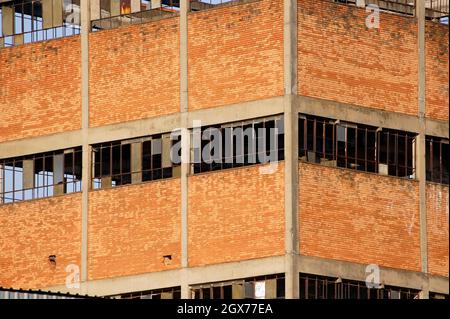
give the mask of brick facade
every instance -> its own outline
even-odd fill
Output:
[[[188,18],[189,86],[189,110],[194,110],[266,98],[283,95],[283,10],[282,1],[276,0],[261,0],[246,4],[204,11],[190,14]]]
[[[426,27],[426,66],[425,70],[426,74],[426,116],[435,119],[444,120],[448,121],[449,109],[449,41],[449,33],[448,26],[432,22],[427,22]]]
[[[89,242],[88,270],[89,280],[118,276],[122,276],[171,269],[180,267],[181,253],[181,243],[180,180],[176,179],[166,180],[90,192],[88,238]],[[163,256],[172,255],[171,264],[165,265]]]
[[[299,205],[300,253],[304,255],[321,257],[367,264],[377,264],[381,266],[411,270],[420,272],[419,211],[419,187],[418,182],[341,169],[309,164],[301,163],[299,170]]]
[[[448,277],[449,275],[449,191],[449,187],[444,185],[428,183],[427,186],[427,218],[428,240],[428,253],[429,273],[436,274]]]
[[[413,18],[381,13],[379,29],[367,29],[365,22],[367,15],[365,9],[324,1],[298,0],[298,73],[299,81],[298,90],[299,94],[372,108],[413,115],[418,115],[417,88],[417,23]]]
[[[180,93],[179,82],[179,18],[175,17],[149,23],[98,32],[90,34],[90,88],[90,126],[93,127],[169,114],[179,112],[179,97]]]
[[[35,288],[41,288],[54,285],[65,285],[66,277],[71,274],[65,270],[70,263],[80,266],[81,258],[81,194],[73,194],[65,196],[29,201],[18,204],[0,205],[0,286],[26,289]],[[56,255],[56,264],[52,265],[49,261],[49,255]]]
[[[284,163],[279,163],[276,173],[264,175],[258,171],[261,166],[233,169],[217,172],[198,175],[189,177],[188,238],[189,267],[195,266],[280,255],[284,255]]]
[[[81,129],[81,93],[80,89],[81,81],[81,66],[80,39],[78,35],[73,37],[29,44],[11,48],[0,49],[0,142],[45,135],[67,131]]]

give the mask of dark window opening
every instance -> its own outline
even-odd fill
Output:
[[[180,164],[177,160],[181,155],[179,146],[176,154],[172,153],[177,149],[175,145],[180,146],[181,140],[181,134],[159,134],[151,136],[129,140],[119,141],[104,143],[93,146],[92,150],[93,170],[93,189],[114,187],[124,185],[175,177],[180,176]]]
[[[444,184],[449,184],[449,140],[442,138],[426,136],[425,144],[426,152],[426,180],[429,181]]]
[[[343,122],[333,119],[311,116],[302,114],[299,118],[299,160],[330,166],[339,167],[400,177],[414,178],[414,169],[413,150],[415,143],[416,134],[402,131],[382,129],[367,125]]]
[[[198,128],[194,128],[192,132],[192,151],[194,155],[191,159],[191,165],[193,174],[212,171],[258,164],[272,163],[284,159],[284,145],[283,116],[276,117],[257,119],[245,122],[241,122]]]
[[[284,274],[279,274],[277,275],[270,275],[258,277],[235,280],[227,282],[222,282],[203,284],[191,288],[191,295],[193,299],[281,299],[285,297],[285,289]]]
[[[175,287],[171,288],[157,289],[152,290],[127,293],[116,295],[109,296],[105,298],[118,299],[181,299],[181,291],[180,287]]]
[[[349,280],[340,278],[323,276],[308,274],[300,274],[299,283],[300,283],[299,292],[300,299],[418,299],[419,295],[419,291],[417,290],[406,288],[390,286],[382,286],[379,288],[371,288],[367,287],[366,283],[362,281]]]

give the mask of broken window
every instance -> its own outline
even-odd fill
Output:
[[[118,299],[181,299],[181,287],[173,287],[171,288],[158,289],[143,291],[127,293],[116,295],[109,296],[105,298]]]
[[[81,166],[82,162],[81,147],[77,148],[25,156],[8,159],[0,160],[0,204],[5,203],[9,203],[53,196],[57,195],[77,192],[81,192],[81,183],[82,173]]]
[[[0,47],[17,45],[34,42],[75,35],[80,33],[80,0],[12,0],[10,1],[3,1],[0,5]]]
[[[176,149],[173,146],[181,143],[181,134],[160,134],[142,138],[104,143],[93,146],[92,151],[93,173],[93,189],[114,187],[117,186],[180,176],[181,172],[179,162],[172,162],[173,157],[172,152]]]
[[[198,173],[257,164],[272,163],[284,159],[284,145],[283,116],[274,116],[276,117],[263,118],[240,122],[231,123],[220,125],[192,129],[192,170],[194,174]]]
[[[179,11],[179,0],[91,0],[90,8],[91,12],[91,27],[92,31],[97,31],[105,29],[110,29],[132,24],[145,23],[161,17],[171,17]]]
[[[416,134],[397,130],[382,129],[378,131],[377,137],[378,141],[376,145],[380,145],[377,149],[379,161],[378,166],[378,172],[381,174],[401,177],[414,178],[415,174],[414,159]]]
[[[194,299],[283,299],[285,296],[285,281],[284,274],[277,274],[244,279],[240,279],[224,282],[219,282],[197,285],[193,286],[191,289],[191,298]]]
[[[299,141],[299,160],[330,166],[335,166],[369,172],[375,172],[385,175],[414,178],[414,163],[413,159],[416,134],[407,132],[377,128],[372,126],[345,122],[333,119],[304,115],[300,115],[298,135]]]
[[[426,180],[428,181],[440,183],[445,184],[449,184],[449,140],[447,139],[429,136],[426,136]]]
[[[417,290],[406,288],[390,286],[380,286],[380,288],[368,288],[365,282],[361,281],[349,280],[340,278],[323,276],[308,274],[300,274],[300,288],[299,286],[300,299],[418,299],[419,291]]]

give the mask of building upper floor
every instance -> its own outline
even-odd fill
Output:
[[[272,0],[250,0],[230,1],[224,4],[191,2],[192,11],[187,14],[187,30],[181,31],[179,1],[141,1],[139,6],[133,1],[91,1],[91,31],[88,38],[88,74],[82,74],[80,28],[69,15],[79,13],[79,1],[69,1],[2,1],[2,40],[4,45],[13,38],[24,44],[0,49],[0,143],[81,129],[82,92],[89,92],[89,127],[94,128],[131,121],[174,115],[181,111],[180,94],[187,92],[187,110],[191,112],[284,96],[284,63],[283,2]],[[416,117],[420,116],[418,93],[420,71],[418,57],[418,25],[415,15],[394,12],[387,7],[379,12],[379,27],[367,27],[366,20],[374,12],[348,2],[299,0],[297,10],[297,94],[372,110],[378,110]],[[448,27],[430,16],[425,24],[425,117],[434,121],[448,123]],[[181,72],[187,58],[187,90],[180,90]],[[54,34],[49,41],[33,42],[47,38],[39,33],[41,29]],[[186,54],[180,52],[184,36],[187,40]],[[142,17],[138,23],[124,23],[135,17]],[[431,1],[429,10],[446,11],[445,6],[431,9]],[[87,88],[82,89],[82,78],[87,80]],[[153,10],[161,15],[153,19]]]

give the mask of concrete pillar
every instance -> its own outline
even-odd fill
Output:
[[[100,11],[101,13],[100,4],[100,0],[91,0],[90,7],[90,19],[92,20],[96,20],[101,18],[101,16]]]
[[[91,164],[90,160],[91,148],[88,141],[89,115],[89,43],[90,21],[90,0],[81,0],[80,6],[81,8],[81,93],[82,97],[81,101],[82,107],[82,187],[82,234],[81,257],[81,274],[80,278],[82,282],[87,281],[88,277],[88,269],[87,265],[88,259],[88,195],[91,176],[90,171]]]
[[[366,4],[365,1],[366,0],[356,0],[356,6],[361,7],[363,7],[364,8]]]
[[[110,8],[111,12],[111,16],[117,16],[121,14],[120,0],[109,0],[111,1],[110,3],[111,7]]]
[[[131,12],[133,13],[140,12],[141,10],[141,0],[131,0]]]
[[[5,5],[1,7],[2,11],[2,35],[5,36],[10,36],[14,34],[14,7],[12,6],[7,6]]]
[[[30,159],[32,160],[23,160],[23,189],[30,189],[34,187],[34,160]]]
[[[190,167],[190,134],[188,128],[188,74],[188,50],[187,46],[188,40],[188,16],[190,0],[180,0],[180,100],[181,124],[182,134],[181,138],[182,148],[181,179],[181,230],[182,252],[181,293],[181,298],[186,299],[191,298],[189,289],[188,276],[188,203],[188,179]],[[152,1],[152,10],[154,3],[158,1]]]
[[[64,182],[64,154],[56,154],[58,155],[54,155],[53,164],[54,187],[54,195],[57,195],[64,194],[65,187]]]
[[[296,109],[295,97],[297,94],[297,0],[284,0],[284,81],[285,85],[284,110],[285,157],[285,298],[290,299],[299,298],[299,277],[297,261],[299,243],[298,238],[298,223],[297,221],[298,201],[298,115]]]
[[[131,160],[132,182],[133,184],[142,182],[142,145],[141,141],[136,143],[132,143],[131,146]]]
[[[151,0],[151,9],[160,8],[161,6],[161,0]],[[180,10],[182,5],[182,4],[184,0],[180,0]],[[180,11],[180,15],[181,17],[181,13]]]
[[[420,229],[420,251],[421,269],[423,273],[428,273],[427,228],[426,194],[426,150],[425,141],[426,123],[425,119],[426,109],[426,102],[425,97],[426,93],[425,70],[425,0],[416,0],[416,14],[418,29],[418,104],[419,126],[419,134],[417,139],[416,156],[416,175],[419,181],[419,193]]]

